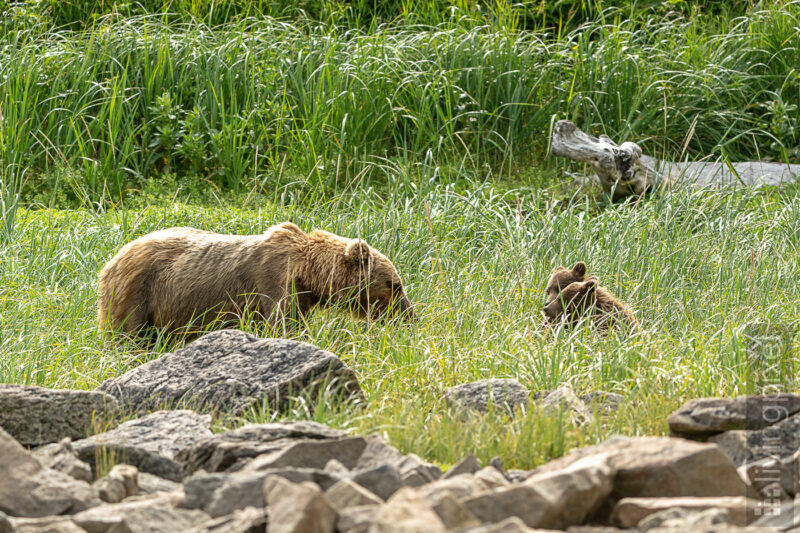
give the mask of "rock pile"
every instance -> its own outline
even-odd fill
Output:
[[[669,419],[674,438],[615,438],[598,445],[579,449],[531,471],[504,471],[499,459],[484,467],[470,455],[443,474],[440,468],[412,454],[404,455],[376,435],[356,436],[317,423],[301,421],[249,425],[215,435],[210,430],[211,417],[191,410],[158,411],[135,418],[153,397],[170,397],[187,406],[185,388],[163,369],[150,374],[158,385],[148,384],[141,373],[135,380],[122,377],[106,388],[114,397],[88,395],[76,403],[89,413],[70,413],[71,420],[87,421],[100,410],[126,413],[127,420],[107,431],[76,440],[55,421],[49,427],[46,408],[31,409],[29,423],[36,431],[26,431],[19,422],[25,398],[39,406],[48,398],[69,413],[58,391],[19,387],[0,388],[0,404],[15,407],[1,412],[0,428],[0,533],[88,532],[92,533],[209,532],[242,533],[506,533],[565,530],[576,533],[649,532],[776,531],[797,529],[800,516],[789,497],[797,494],[798,462],[792,429],[800,412],[800,397],[790,395],[690,402]],[[476,386],[476,405],[486,405],[500,394],[557,408],[603,402],[606,396],[588,395],[580,400],[568,388],[536,396],[499,381],[499,389]],[[273,383],[258,358],[260,340],[223,332],[219,357],[231,352],[238,365],[252,361],[256,382]],[[333,375],[310,363],[307,377],[292,377],[294,385],[320,387],[322,375],[349,376],[349,372],[327,353],[300,346],[301,360],[323,360]],[[286,389],[234,384],[233,371],[213,366],[227,390],[238,391],[234,404],[242,408],[252,395]],[[207,360],[195,344],[171,355],[190,361],[182,377],[195,380]],[[199,395],[202,406],[214,405],[220,390],[206,375],[204,383],[215,394]],[[767,437],[786,445],[780,453],[765,457]],[[289,359],[292,346],[283,345],[269,354]],[[765,484],[764,469],[779,471],[777,480]],[[746,453],[726,443],[745,443]],[[206,339],[199,347],[219,346]],[[356,381],[350,381],[349,391],[358,390]],[[747,449],[750,439],[759,446]],[[274,398],[280,406],[282,392]]]

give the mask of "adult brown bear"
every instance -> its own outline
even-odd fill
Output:
[[[177,330],[190,325],[202,328],[254,314],[262,320],[279,320],[295,312],[304,315],[317,305],[343,304],[363,317],[399,314],[406,318],[413,317],[413,310],[395,266],[382,254],[360,239],[347,239],[319,229],[307,234],[291,222],[284,222],[259,235],[227,235],[183,227],[170,228],[145,235],[125,245],[103,268],[99,275],[98,320],[101,329],[111,328],[131,333],[149,327]]]

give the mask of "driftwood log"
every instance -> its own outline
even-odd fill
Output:
[[[632,141],[618,145],[606,135],[595,137],[580,130],[570,121],[562,120],[555,124],[551,141],[551,154],[587,163],[592,167],[604,190],[616,199],[639,195],[655,187],[665,187],[679,183],[699,187],[738,186],[755,187],[766,185],[774,186],[797,181],[800,176],[800,164],[791,164],[768,162],[748,162],[730,163],[724,160],[691,162],[679,162],[657,161],[653,158],[642,154],[640,146]]]

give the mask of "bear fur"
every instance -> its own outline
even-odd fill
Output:
[[[319,229],[307,234],[292,222],[284,222],[259,235],[226,235],[185,227],[168,228],[145,235],[127,244],[104,266],[99,275],[98,319],[101,330],[109,328],[131,333],[150,327],[178,330],[190,325],[200,328],[253,315],[262,320],[277,320],[305,315],[317,305],[344,305],[362,317],[401,313],[406,318],[413,317],[413,310],[395,266],[382,254],[360,239],[347,239]]]
[[[547,325],[552,325],[561,321],[572,327],[583,318],[590,318],[593,324],[604,329],[624,324],[630,327],[638,327],[638,323],[629,307],[605,288],[600,286],[598,278],[594,276],[585,279],[587,269],[585,262],[577,262],[571,270],[558,266],[551,276],[546,289],[547,295],[544,310]]]

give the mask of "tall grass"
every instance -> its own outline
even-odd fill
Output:
[[[100,201],[120,196],[153,180],[176,178],[203,179],[229,190],[274,187],[287,170],[334,190],[344,184],[385,180],[384,164],[431,162],[440,166],[470,164],[476,174],[502,179],[529,165],[544,166],[550,125],[556,118],[570,118],[586,130],[606,133],[619,140],[636,139],[655,155],[676,156],[687,141],[689,156],[722,155],[731,159],[797,159],[800,94],[800,2],[790,2],[731,21],[703,22],[696,18],[625,20],[612,12],[556,40],[537,33],[494,31],[489,27],[383,27],[370,32],[302,26],[261,19],[211,29],[201,23],[170,23],[165,15],[100,20],[89,32],[57,33],[45,25],[7,19],[0,41],[0,100],[3,104],[3,167],[34,191],[62,186]]]
[[[155,229],[179,224],[230,233],[259,233],[275,222],[291,218],[305,230],[320,227],[345,235],[361,235],[395,262],[418,309],[419,322],[406,326],[366,323],[335,310],[319,310],[293,337],[333,351],[357,372],[367,398],[358,409],[308,409],[300,403],[293,414],[356,430],[384,432],[399,448],[448,464],[471,450],[485,460],[499,453],[510,467],[527,467],[579,445],[615,434],[659,434],[666,431],[666,414],[691,397],[713,395],[733,395],[797,387],[797,355],[800,351],[800,291],[798,287],[800,198],[796,191],[674,192],[638,204],[606,205],[579,198],[555,202],[548,192],[524,190],[502,191],[474,182],[457,192],[442,184],[412,195],[353,191],[326,200],[287,198],[286,206],[257,197],[243,210],[241,197],[215,205],[188,205],[179,200],[98,215],[95,211],[19,210],[16,237],[0,247],[0,382],[89,389],[173,348],[169,343],[150,350],[121,338],[102,339],[95,330],[96,275],[100,268],[125,242]],[[487,377],[514,377],[533,390],[552,389],[565,382],[581,393],[604,389],[622,393],[628,400],[619,413],[582,428],[534,410],[511,419],[498,412],[487,417],[462,417],[448,408],[441,397],[445,387]],[[547,333],[540,328],[544,284],[553,267],[586,259],[592,274],[634,308],[647,334],[602,334],[588,327]],[[757,332],[778,331],[787,340],[780,355],[759,354],[750,338]],[[245,320],[240,327],[261,337],[272,334],[263,324]],[[246,420],[265,420],[275,415],[255,410]]]

